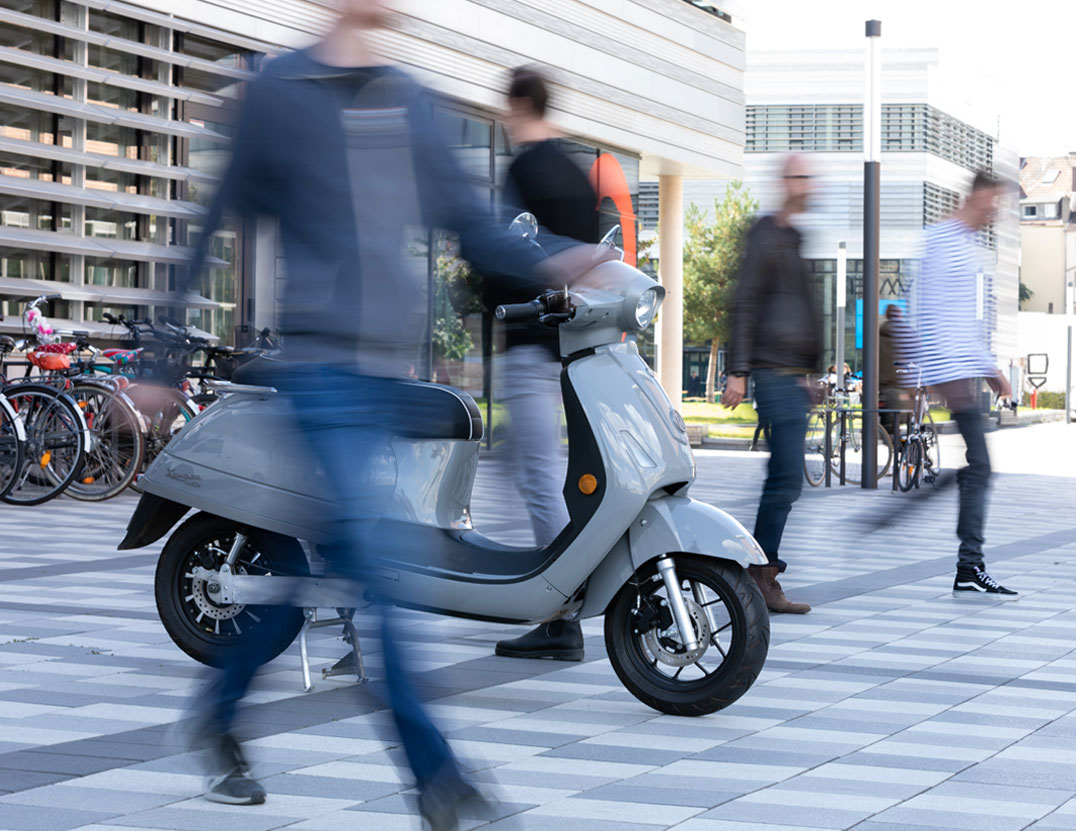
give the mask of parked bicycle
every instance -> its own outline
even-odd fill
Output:
[[[845,390],[830,388],[821,405],[809,413],[805,443],[804,472],[807,483],[817,487],[824,482],[828,463],[832,476],[843,477],[844,482],[859,485],[862,481],[864,440],[863,436],[864,416],[862,410],[851,405],[851,394]],[[888,475],[893,460],[893,440],[877,415],[873,413],[877,429],[877,478],[881,479]]]
[[[940,451],[937,432],[929,407],[926,390],[922,384],[922,370],[917,364],[909,363],[906,367],[897,369],[898,374],[908,376],[915,373],[916,381],[912,407],[907,430],[900,440],[899,459],[896,471],[898,485],[902,491],[908,492],[922,483],[933,484],[940,470]]]

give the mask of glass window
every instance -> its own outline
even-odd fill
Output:
[[[438,126],[449,145],[453,148],[460,163],[465,172],[476,179],[487,182],[491,181],[492,171],[491,165],[492,123],[464,115],[456,111],[438,106],[436,113]]]
[[[108,238],[126,240],[134,240],[138,238],[138,217],[134,214],[91,207],[86,207],[85,235],[91,237]]]
[[[85,284],[90,285],[117,287],[135,287],[137,283],[137,264],[129,261],[106,258],[85,257]]]
[[[54,230],[54,215],[59,228],[69,228],[71,224],[71,205],[30,198],[0,195],[0,225],[20,228],[40,230]]]

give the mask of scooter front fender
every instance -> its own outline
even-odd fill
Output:
[[[648,501],[625,534],[613,547],[588,580],[584,602],[579,614],[582,619],[602,615],[620,589],[640,567],[667,554],[688,553],[736,562],[743,567],[766,564],[768,560],[754,539],[741,524],[728,514],[712,506],[686,497],[668,496]]]
[[[128,523],[126,535],[117,547],[120,550],[129,550],[146,546],[162,538],[190,509],[186,506],[149,493],[143,493],[134,513]]]
[[[744,567],[767,564],[767,557],[753,537],[736,519],[714,506],[683,496],[666,496],[648,501],[629,529],[629,540],[633,564],[637,568],[655,558],[668,553],[688,553],[734,561]]]

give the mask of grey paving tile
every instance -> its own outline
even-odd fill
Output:
[[[267,831],[271,829],[284,827],[295,822],[295,818],[274,815],[260,809],[271,807],[267,805],[242,811],[232,810],[226,811],[226,822],[221,822],[222,817],[215,811],[166,807],[139,812],[109,820],[115,826],[133,826],[137,828],[157,828],[172,831],[206,831],[226,825],[228,831]]]
[[[649,824],[627,823],[587,819],[585,824],[573,822],[562,817],[546,816],[523,813],[491,824],[485,827],[499,831],[565,831],[574,827],[581,828],[585,827],[586,831],[654,831],[656,826]]]
[[[701,780],[684,781],[664,787],[656,785],[642,777],[618,783],[611,784],[587,790],[585,796],[591,799],[630,803],[634,802],[661,805],[677,805],[707,808],[711,808],[743,795],[736,791],[721,791],[719,782],[710,787],[701,787]]]
[[[650,765],[665,765],[690,755],[686,752],[637,748],[578,742],[554,748],[541,754],[542,756],[569,759],[580,759]]]
[[[0,827],[12,831],[64,831],[115,817],[116,813],[81,810],[72,810],[67,808],[20,805],[1,803],[0,808]]]
[[[742,799],[726,803],[704,813],[698,815],[698,819],[710,819],[731,822],[752,823],[800,828],[842,829],[847,828],[864,819],[872,813],[867,811],[849,811],[836,808],[826,808],[768,804],[744,801]]]
[[[59,782],[71,778],[66,774],[26,771],[4,770],[0,772],[0,788],[10,792],[16,792]]]
[[[305,775],[285,774],[262,777],[261,782],[268,794],[281,794],[339,799],[353,799],[357,802],[374,800],[397,793],[407,786],[399,784],[376,782],[359,779],[344,779],[333,777],[320,777]]]
[[[114,760],[97,757],[71,755],[60,753],[51,753],[35,751],[22,751],[0,755],[0,769],[62,774],[79,776],[104,770],[117,766]]]

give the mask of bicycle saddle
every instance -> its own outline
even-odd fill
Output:
[[[120,364],[126,364],[139,358],[144,348],[140,347],[136,349],[113,348],[102,350],[101,354],[106,358]]]

